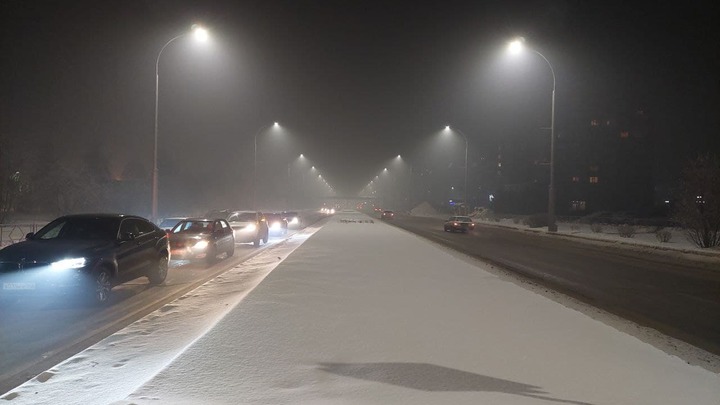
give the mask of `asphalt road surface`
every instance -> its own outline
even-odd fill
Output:
[[[592,244],[575,240],[569,237],[540,235],[522,231],[479,224],[475,231],[465,234],[444,232],[442,219],[400,215],[388,222],[394,225],[469,255],[521,274],[592,305],[691,344],[712,353],[720,355],[720,263],[715,259],[694,259],[650,249],[640,251],[620,248],[609,244]]]

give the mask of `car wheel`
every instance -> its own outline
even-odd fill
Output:
[[[256,247],[259,247],[260,245],[260,240],[259,236],[253,241],[253,245]]]
[[[156,264],[149,272],[147,276],[150,283],[154,285],[160,284],[164,282],[167,276],[168,270],[168,257],[164,255],[161,255]]]
[[[268,236],[269,232],[267,233],[266,233],[263,239],[263,244],[267,244],[268,242]]]
[[[449,232],[449,228],[448,227],[444,227],[444,231],[447,232]]]
[[[107,303],[109,301],[110,293],[112,287],[111,280],[112,277],[111,270],[105,267],[102,267],[91,275],[88,288],[88,298],[92,303],[100,305]]]

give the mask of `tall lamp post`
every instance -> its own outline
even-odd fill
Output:
[[[557,228],[555,212],[555,168],[554,161],[555,149],[554,145],[555,141],[554,131],[555,111],[555,99],[556,79],[553,67],[545,56],[533,49],[527,48],[532,52],[540,56],[546,62],[550,69],[552,75],[553,81],[551,104],[551,123],[550,130],[551,134],[550,147],[550,178],[548,192],[548,232],[557,232]],[[509,44],[509,51],[514,54],[520,53],[524,48],[524,39],[520,38],[513,41]]]
[[[257,177],[257,140],[259,135],[264,131],[273,127],[277,128],[279,126],[278,122],[274,122],[272,125],[266,126],[259,128],[254,137],[254,150],[253,173],[253,179],[252,208],[257,210],[256,203],[256,199]]]
[[[467,187],[468,169],[468,141],[467,137],[463,132],[458,129],[451,129],[449,125],[445,127],[445,130],[449,132],[452,131],[457,132],[462,135],[465,142],[465,160],[464,183],[464,193],[463,202],[465,206],[466,214],[468,213]]]
[[[159,66],[160,58],[163,52],[168,45],[176,40],[189,34],[189,32],[185,32],[172,38],[164,44],[160,50],[156,59],[156,67],[155,71],[156,75],[155,98],[154,137],[153,160],[152,187],[152,220],[157,222],[158,218],[158,144],[158,136],[159,94]],[[191,31],[197,40],[203,42],[207,40],[208,34],[207,30],[197,25],[193,25]]]

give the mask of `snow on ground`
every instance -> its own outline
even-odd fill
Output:
[[[667,242],[660,242],[655,235],[656,227],[642,226],[636,226],[636,234],[632,237],[622,237],[618,232],[616,225],[602,224],[602,232],[593,232],[589,224],[574,222],[557,221],[558,229],[557,233],[549,233],[546,227],[538,228],[530,228],[520,222],[516,224],[512,218],[499,218],[498,220],[475,218],[474,221],[484,226],[495,226],[515,229],[543,235],[559,235],[573,238],[591,243],[595,241],[602,242],[610,242],[627,249],[640,248],[653,248],[662,250],[670,253],[674,252],[688,254],[701,255],[707,257],[720,259],[720,247],[708,249],[699,248],[687,238],[685,232],[679,228],[663,228],[671,233],[671,239]],[[426,215],[421,214],[417,216],[433,217],[439,220],[446,220],[451,215],[445,214],[438,214]]]
[[[239,267],[50,370],[4,396],[13,403],[103,403],[134,404],[258,403],[489,404],[717,404],[720,397],[720,375],[686,362],[632,336],[493,273],[489,267],[387,224],[340,220],[366,218],[342,212],[293,252],[299,241],[289,243],[280,250],[270,249]],[[251,283],[260,283],[249,293],[233,279],[246,273],[256,273]],[[210,314],[202,318],[205,304]]]

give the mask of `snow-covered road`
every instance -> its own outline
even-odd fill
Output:
[[[258,403],[497,404],[718,404],[720,400],[720,374],[689,364],[603,322],[601,317],[591,317],[481,264],[384,223],[357,222],[369,218],[360,214],[340,213],[315,234],[312,230],[292,237],[288,242],[274,247],[3,396],[10,404],[105,403],[136,404]]]

